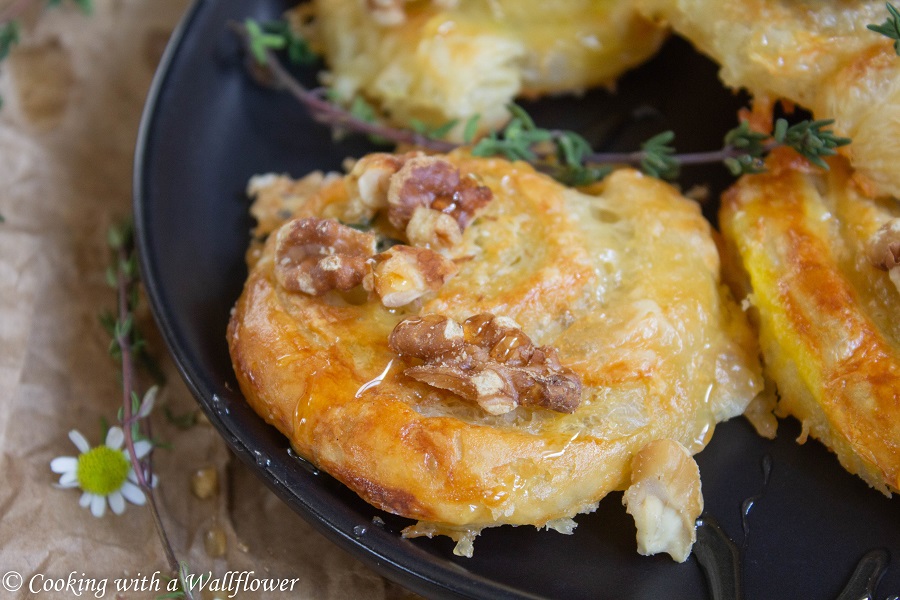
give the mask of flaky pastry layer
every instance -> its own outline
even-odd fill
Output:
[[[900,489],[900,322],[895,318],[900,296],[888,273],[875,267],[866,252],[874,233],[900,213],[892,200],[878,201],[867,198],[854,183],[846,160],[832,160],[830,173],[813,172],[785,151],[769,159],[769,173],[744,177],[724,196],[720,222],[727,241],[728,260],[755,311],[766,370],[778,386],[777,414],[797,416],[807,432],[831,447],[844,467],[884,493]]]
[[[509,118],[505,106],[519,95],[533,96],[546,93],[579,92],[594,85],[611,84],[621,73],[650,57],[663,41],[664,33],[637,15],[630,0],[440,0],[369,2],[361,0],[320,0],[315,3],[318,30],[331,75],[328,81],[340,98],[347,99],[360,94],[380,107],[396,122],[407,126],[413,118],[435,126],[453,119],[461,120],[454,133],[459,136],[467,119],[479,114],[482,131],[500,126]]]
[[[720,75],[724,83],[734,88],[746,88],[761,102],[787,99],[812,111],[816,119],[835,119],[834,129],[840,135],[852,138],[853,144],[842,149],[865,178],[871,194],[900,196],[900,120],[894,117],[900,106],[900,60],[887,37],[867,29],[867,24],[882,24],[889,15],[882,0],[853,1],[837,0],[797,1],[765,0],[726,2],[715,0],[636,0],[637,5],[647,16],[668,24],[721,65]]]

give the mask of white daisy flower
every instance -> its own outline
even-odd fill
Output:
[[[122,514],[125,509],[125,500],[137,505],[143,505],[146,501],[145,493],[140,488],[126,450],[122,449],[124,441],[124,431],[119,427],[110,427],[104,445],[91,448],[85,437],[76,430],[69,431],[69,437],[81,453],[76,457],[65,456],[54,458],[50,464],[51,471],[61,474],[58,486],[64,488],[79,488],[84,491],[79,501],[82,507],[89,508],[96,518],[104,515],[107,503],[115,514]],[[134,451],[138,460],[143,458],[152,450],[153,444],[145,439],[134,442]],[[151,485],[156,486],[155,474]]]

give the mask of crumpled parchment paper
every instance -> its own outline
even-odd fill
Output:
[[[0,231],[0,575],[13,571],[23,576],[23,587],[16,593],[0,588],[0,597],[44,598],[73,597],[72,590],[28,592],[48,579],[107,579],[105,598],[155,598],[166,591],[146,590],[153,573],[167,568],[148,508],[129,505],[122,517],[109,513],[99,520],[78,505],[80,491],[53,487],[58,478],[48,467],[52,457],[78,454],[66,435],[70,429],[79,429],[93,445],[101,444],[101,417],[113,423],[121,400],[116,364],[107,354],[109,339],[97,320],[101,309],[114,307],[115,294],[103,277],[109,259],[106,229],[130,212],[133,151],[143,104],[154,70],[170,34],[188,5],[188,0],[94,0],[94,13],[86,17],[70,2],[49,10],[39,0],[24,14],[22,40],[2,66],[0,90],[5,103],[0,111]],[[198,410],[145,315],[144,328],[169,377],[155,410],[154,433],[174,446],[154,453],[161,510],[176,552],[195,573],[255,570],[257,577],[297,579],[292,592],[269,592],[268,598],[411,598],[410,593],[380,577],[318,534],[233,458],[213,428],[203,422],[183,431],[162,417],[165,406],[178,415]],[[218,475],[218,491],[209,499],[198,499],[191,491],[192,473],[212,466]],[[116,592],[115,578],[148,576],[144,592]],[[203,593],[198,598],[228,597],[230,593]],[[264,594],[240,593],[237,598],[260,597]],[[208,535],[219,541],[206,548]],[[95,597],[88,589],[80,597]]]

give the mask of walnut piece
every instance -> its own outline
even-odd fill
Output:
[[[373,220],[380,211],[386,209],[389,222],[405,234],[410,245],[443,251],[453,247],[462,240],[462,232],[474,217],[475,212],[493,199],[489,188],[479,185],[470,177],[461,176],[459,170],[446,160],[412,152],[400,155],[379,153],[366,156],[355,163],[345,181],[349,201],[341,218],[348,222],[364,222]]]
[[[531,340],[512,319],[485,313],[468,318],[462,326],[445,316],[435,315],[406,319],[398,324],[389,337],[389,347],[402,356],[422,360],[424,364],[409,367],[404,372],[407,376],[437,388],[446,389],[467,400],[475,402],[488,413],[494,415],[505,414],[520,405],[537,406],[564,413],[573,413],[580,403],[582,385],[577,373],[560,364],[556,350],[549,346],[535,347]]]
[[[882,270],[888,271],[900,265],[900,219],[892,219],[884,224],[870,239],[867,248],[867,255],[871,263],[876,267]]]
[[[452,261],[429,249],[400,245],[396,245],[370,259],[369,264],[371,271],[363,280],[364,287],[369,291],[374,291],[380,298],[383,305],[392,308],[406,305],[431,292],[437,291],[445,282],[457,272],[458,268]]]
[[[342,218],[347,222],[371,221],[378,211],[387,207],[387,195],[391,177],[400,170],[407,158],[415,155],[396,155],[384,153],[373,153],[362,158],[355,163],[345,179],[345,184],[350,200]]]
[[[458,169],[445,160],[413,152],[401,155],[373,154],[356,161],[344,182],[349,200],[340,218],[352,222],[372,222],[381,211],[386,211],[388,221],[406,234],[411,246],[397,246],[375,257],[376,236],[352,229],[333,220],[310,218],[293,221],[278,230],[275,260],[275,272],[278,282],[287,290],[319,295],[334,289],[348,290],[365,281],[366,290],[376,292],[386,307],[403,306],[438,288],[458,270],[453,262],[439,254],[460,243],[463,230],[474,217],[474,213],[492,199],[491,189],[479,185],[470,177],[462,177]],[[275,178],[251,181],[251,190],[257,192],[263,187],[274,187]],[[386,8],[394,3],[381,1],[373,3]],[[321,175],[307,187],[323,183]]]
[[[445,316],[432,314],[419,317],[406,319],[397,324],[390,335],[389,342],[391,349],[401,355],[414,357],[424,360],[457,354],[463,349],[465,342],[463,327],[455,321]]]
[[[346,291],[360,284],[367,272],[366,262],[375,252],[376,239],[373,235],[355,230],[332,219],[300,218],[289,222],[279,229],[276,238],[275,261],[275,276],[279,284],[288,291],[305,293],[318,296],[335,289]]]
[[[870,239],[866,249],[868,259],[875,267],[888,272],[891,281],[900,293],[900,219],[896,218],[885,223]]]
[[[622,498],[627,511],[634,519],[637,530],[638,553],[648,555],[666,552],[677,562],[683,562],[688,558],[693,544],[696,540],[696,520],[702,512],[703,508],[699,468],[690,453],[676,441],[666,439],[649,442],[632,460],[631,484]]]
[[[462,238],[462,233],[455,219],[449,215],[420,205],[414,211],[406,229],[407,240],[414,246],[425,247],[439,250],[448,250],[461,242]]]
[[[492,194],[489,188],[479,185],[472,177],[462,177],[458,169],[443,159],[427,156],[416,156],[407,160],[399,171],[391,178],[387,196],[389,221],[397,228],[405,231],[418,207],[424,207],[451,216],[457,223],[460,230],[464,230],[474,217],[474,213],[492,199]]]

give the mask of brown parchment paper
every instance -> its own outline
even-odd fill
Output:
[[[142,107],[153,73],[169,35],[188,6],[188,0],[94,0],[94,14],[85,17],[68,1],[60,8],[41,10],[44,0],[37,0],[24,18],[22,39],[0,71],[0,213],[6,220],[0,224],[0,576],[12,570],[22,574],[25,585],[16,593],[0,588],[0,598],[72,598],[72,591],[29,593],[31,578],[108,578],[105,598],[155,598],[166,590],[117,593],[113,579],[165,571],[165,561],[148,509],[129,505],[124,515],[95,518],[78,504],[80,491],[54,488],[58,477],[48,469],[52,457],[77,454],[66,434],[78,428],[94,446],[101,443],[101,417],[114,422],[120,398],[115,365],[107,352],[109,339],[97,321],[100,310],[114,307],[114,293],[105,283],[107,227],[130,212],[133,151]],[[151,338],[169,379],[157,402],[154,431],[174,448],[154,452],[161,509],[176,551],[196,573],[254,570],[257,577],[297,578],[293,593],[272,592],[268,598],[407,598],[410,594],[380,577],[321,536],[283,504],[233,458],[213,428],[202,423],[183,431],[162,418],[164,406],[179,415],[198,409],[157,339]],[[218,494],[201,500],[190,491],[193,472],[212,466],[219,476]],[[210,530],[225,538],[224,556],[212,557],[203,543]],[[198,594],[198,598],[228,597],[232,593]],[[238,598],[263,596],[243,592]],[[80,597],[96,597],[87,590]]]

